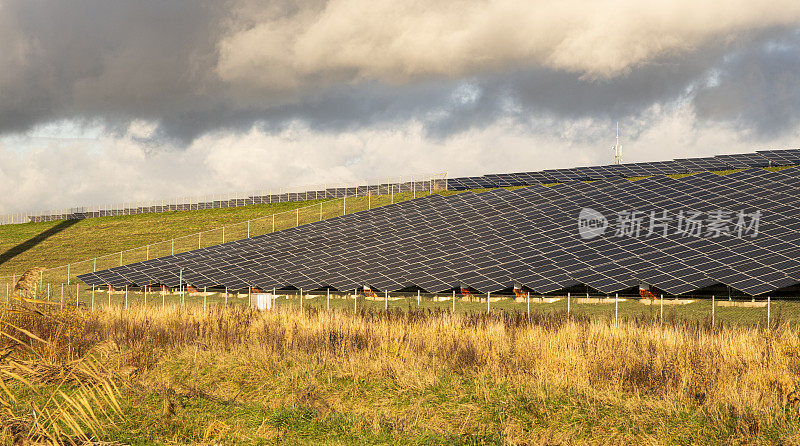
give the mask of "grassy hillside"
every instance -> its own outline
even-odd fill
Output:
[[[272,214],[276,214],[275,230],[293,227],[298,221],[302,224],[320,220],[320,205],[322,205],[322,219],[342,215],[345,205],[342,199],[334,200],[315,200],[246,206],[234,208],[145,214],[0,226],[0,276],[19,274],[32,267],[51,268],[98,257],[204,231],[210,231],[202,235],[199,242],[197,235],[175,241],[175,252],[222,243],[222,230],[214,230],[226,224],[225,241],[247,237],[247,220],[262,218],[250,225],[250,236],[272,232]],[[346,202],[347,214],[391,203],[392,196],[376,196],[369,198],[348,198]],[[170,242],[150,247],[150,258],[170,254],[172,246]],[[124,264],[145,259],[145,249],[140,249],[125,254]],[[99,260],[97,269],[119,265],[119,256]],[[412,193],[398,193],[392,198],[396,202],[412,199]],[[435,193],[450,194],[456,193],[441,191]],[[289,212],[297,209],[299,213]],[[425,194],[418,192],[417,197]]]

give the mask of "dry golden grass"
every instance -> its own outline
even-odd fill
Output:
[[[60,340],[61,348],[42,347],[38,362],[63,365],[87,355],[115,372],[124,394],[124,420],[118,428],[106,423],[109,439],[211,443],[277,441],[356,443],[366,442],[435,443],[504,443],[508,444],[592,442],[614,443],[717,442],[797,442],[800,335],[794,327],[785,326],[769,331],[752,328],[725,328],[711,332],[698,325],[659,325],[642,319],[614,326],[602,321],[567,319],[563,313],[529,317],[516,313],[450,315],[446,312],[408,311],[345,313],[306,309],[303,315],[290,310],[264,313],[235,309],[190,312],[174,308],[84,313],[84,321],[67,330],[70,318],[57,325],[31,320],[28,329],[37,336]],[[37,376],[33,364],[27,376]]]

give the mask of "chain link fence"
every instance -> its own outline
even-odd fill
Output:
[[[365,180],[357,185],[341,183],[279,188],[230,193],[208,194],[190,197],[175,197],[167,199],[77,207],[67,209],[0,214],[0,225],[67,220],[152,213],[228,208],[259,204],[336,199],[346,197],[358,197],[430,190],[446,190],[448,186],[448,177],[444,174],[417,174],[406,177]]]

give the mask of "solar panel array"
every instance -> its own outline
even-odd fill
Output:
[[[334,218],[273,233],[79,276],[88,285],[134,286],[157,285],[178,286],[181,273],[185,284],[197,287],[225,286],[230,289],[288,287],[311,289],[327,287],[344,290],[367,286],[373,289],[394,291],[415,286],[434,293],[460,287],[486,292],[522,286],[541,294],[583,284],[608,294],[646,283],[675,296],[722,283],[749,295],[759,295],[800,283],[800,218],[795,211],[800,207],[800,167],[774,172],[753,168],[723,176],[707,172],[676,179],[660,175],[636,181],[617,179],[593,182],[568,181],[552,186],[535,185],[514,190],[500,189],[482,193],[467,192],[446,197],[434,195]],[[578,229],[578,215],[589,207],[611,222],[601,236],[583,239]],[[711,216],[721,210],[729,213],[728,235],[713,238]],[[688,215],[703,215],[708,220],[698,237],[688,235]],[[642,217],[641,233],[634,235],[622,216],[635,211]]]
[[[461,190],[552,183],[570,181],[583,181],[622,177],[626,178],[657,175],[682,174],[703,171],[720,171],[758,167],[800,165],[800,149],[789,149],[787,150],[766,150],[743,154],[721,155],[712,157],[679,159],[667,161],[586,167],[547,170],[536,172],[526,172],[486,175],[482,177],[470,177],[447,179],[447,190]]]

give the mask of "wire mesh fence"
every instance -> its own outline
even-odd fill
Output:
[[[667,325],[686,324],[706,327],[749,326],[765,328],[800,324],[800,299],[763,297],[731,299],[708,296],[690,298],[664,297],[645,299],[638,296],[609,296],[558,294],[551,295],[517,294],[495,294],[428,293],[421,291],[400,292],[352,290],[348,291],[328,290],[245,290],[207,289],[150,287],[115,289],[88,287],[81,283],[69,285],[65,283],[48,283],[35,290],[31,297],[58,308],[98,311],[125,308],[155,309],[179,306],[195,312],[208,310],[214,307],[249,307],[255,310],[274,311],[293,310],[342,311],[346,312],[422,310],[457,313],[488,313],[507,312],[538,319],[555,316],[587,320],[602,320],[614,325],[633,321]],[[13,284],[5,283],[4,305],[13,305]]]
[[[432,194],[445,190],[443,185],[434,181],[419,183],[420,189],[410,182],[411,189],[396,184],[379,190],[385,194],[373,194],[369,191],[365,196],[352,196],[346,195],[341,198],[314,200],[309,205],[224,226],[104,255],[44,270],[40,273],[39,287],[43,289],[49,286],[64,284],[74,286],[78,275],[202,248],[278,231],[331,218],[362,211]],[[15,283],[23,271],[18,273],[0,277],[0,283],[5,282]]]
[[[418,174],[401,177],[365,180],[355,184],[321,184],[216,194],[210,194],[188,197],[176,197],[165,199],[76,207],[66,209],[0,214],[0,225],[90,218],[181,211],[229,208],[260,204],[336,199],[346,197],[361,197],[430,190],[445,190],[449,187],[446,173],[440,174]]]

